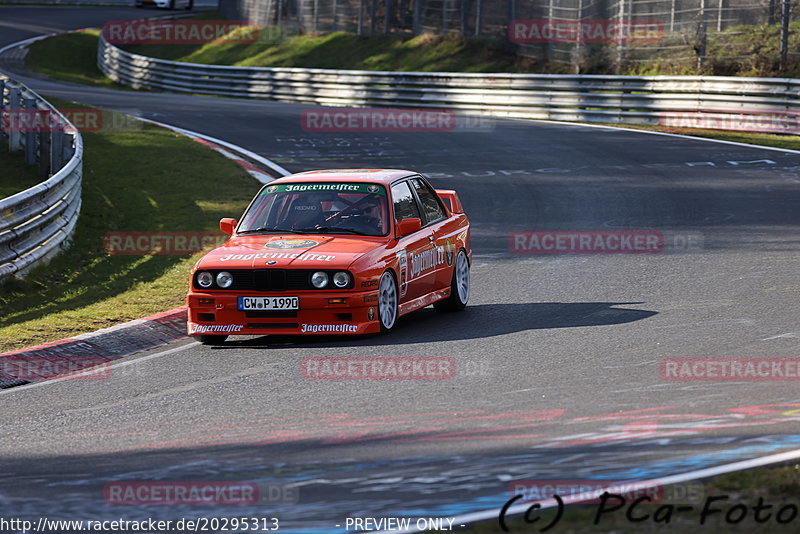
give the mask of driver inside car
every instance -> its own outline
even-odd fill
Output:
[[[380,198],[374,195],[370,195],[358,203],[358,209],[355,214],[354,220],[363,227],[363,231],[375,235],[379,235],[383,234],[381,211],[381,202]]]

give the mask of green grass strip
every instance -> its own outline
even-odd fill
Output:
[[[183,304],[187,288],[188,271],[199,256],[144,255],[140,256],[108,255],[103,249],[103,236],[110,231],[217,231],[219,218],[226,216],[238,217],[260,185],[237,165],[209,148],[165,129],[143,124],[137,128],[119,131],[107,130],[84,133],[85,155],[81,214],[71,248],[45,266],[35,269],[23,280],[15,280],[0,287],[0,351],[11,350],[87,332],[174,308]],[[45,97],[59,107],[76,108],[75,104]]]

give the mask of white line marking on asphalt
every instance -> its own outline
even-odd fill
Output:
[[[736,462],[715,467],[702,469],[680,474],[638,482],[626,482],[627,489],[632,485],[643,488],[659,487],[706,478],[737,471],[800,459],[800,448],[782,453]],[[494,509],[460,515],[452,518],[454,523],[466,523],[489,519],[498,519],[501,509]],[[597,498],[596,490],[578,494],[562,497],[565,504],[573,504]],[[513,505],[506,510],[506,516],[517,515],[526,512],[535,502],[526,502],[525,504]],[[557,505],[554,499],[536,501],[541,505],[541,509],[551,508]],[[606,489],[611,493],[615,491],[624,492],[626,487],[610,486]],[[414,528],[405,530],[396,530],[391,532],[402,532],[409,533],[422,531],[423,530]],[[390,531],[383,531],[377,534],[386,534]]]
[[[58,378],[48,379],[21,386],[10,388],[0,391],[0,395],[4,395],[20,391],[34,388],[67,380],[73,380],[79,376],[97,373],[97,366],[79,372],[71,373],[70,375]],[[138,358],[128,359],[111,364],[110,367],[102,369],[115,369],[171,354],[191,348],[201,344],[195,341],[182,346],[170,349]]]
[[[508,120],[530,122],[539,122],[543,123],[576,126],[605,129],[619,130],[631,132],[680,138],[698,141],[704,141],[731,145],[736,146],[774,151],[795,154],[800,154],[800,150],[794,150],[790,149],[730,141],[686,135],[629,128],[596,124],[565,121],[559,121],[539,119],[505,118]],[[731,132],[727,130],[721,130],[722,133]]]
[[[795,333],[791,332],[790,333],[786,333],[768,337],[761,339],[762,341],[771,340],[782,338],[796,338],[798,337]]]
[[[194,136],[219,145],[244,155],[262,164],[283,176],[291,174],[287,169],[268,159],[240,146],[227,142],[217,138],[186,129],[157,121],[143,117],[133,115],[133,117],[144,122],[155,124],[189,136]]]

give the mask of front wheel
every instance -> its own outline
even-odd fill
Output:
[[[379,292],[378,313],[381,332],[388,332],[392,330],[396,324],[398,313],[398,296],[397,285],[394,277],[388,270],[382,274],[379,286]]]
[[[196,337],[198,337],[201,344],[209,346],[218,346],[223,345],[224,341],[229,337],[226,335],[201,335]]]
[[[460,311],[465,309],[469,298],[470,290],[470,280],[469,263],[465,252],[463,249],[458,252],[454,266],[451,287],[451,293],[449,298],[435,302],[434,307],[440,311]]]

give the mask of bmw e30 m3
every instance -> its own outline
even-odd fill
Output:
[[[399,317],[432,304],[440,310],[464,310],[470,294],[470,266],[472,258],[469,223],[455,190],[434,190],[423,175],[405,170],[356,169],[308,171],[273,180],[262,188],[246,210],[240,222],[226,217],[220,221],[220,228],[232,238],[200,259],[191,271],[191,286],[188,296],[188,333],[206,344],[220,344],[230,335],[359,334],[387,332],[394,328]]]

